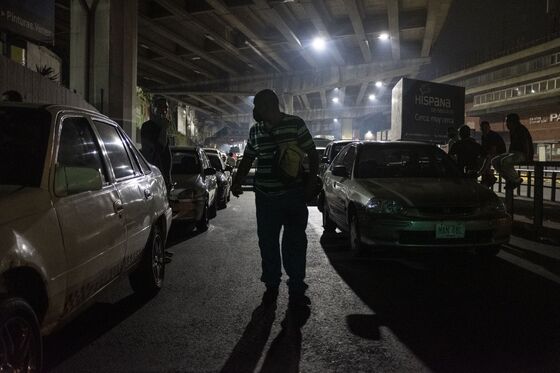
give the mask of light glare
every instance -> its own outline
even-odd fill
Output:
[[[320,37],[316,37],[315,39],[314,37],[312,44],[313,48],[317,51],[322,51],[325,49],[326,45],[324,38]]]
[[[375,94],[370,94],[368,98],[369,98],[370,101],[374,101],[376,98]]]
[[[339,98],[338,97],[334,97],[333,99],[332,97],[332,102],[335,103],[339,103]]]
[[[378,38],[383,41],[385,41],[389,39],[389,34],[387,33],[381,33]]]
[[[375,86],[379,88],[383,86],[383,83],[381,81],[377,81],[375,84]]]

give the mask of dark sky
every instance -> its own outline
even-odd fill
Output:
[[[429,68],[428,77],[438,76],[455,71],[498,57],[508,50],[512,52],[540,40],[544,41],[554,36],[559,37],[559,24],[560,0],[548,0],[550,10],[547,14],[547,0],[453,0],[448,16],[437,41],[432,50],[433,62]]]

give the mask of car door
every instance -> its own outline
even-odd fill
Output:
[[[53,184],[53,200],[64,242],[68,266],[67,277],[68,285],[64,312],[70,312],[96,293],[120,273],[123,255],[126,247],[126,228],[125,221],[117,209],[119,197],[117,190],[113,184],[99,143],[88,119],[84,116],[73,115],[63,117],[57,126],[58,140],[56,165],[66,167],[86,167],[98,170],[102,174],[103,184],[101,190],[91,190],[71,195],[57,195]]]
[[[357,151],[356,146],[350,146],[347,151],[342,158],[342,164],[346,169],[349,177],[341,178],[338,184],[337,203],[337,207],[340,207],[340,216],[341,222],[345,227],[348,222],[348,207],[350,203],[350,197],[352,190],[352,183],[354,163]]]
[[[117,203],[126,225],[127,239],[126,253],[123,258],[125,267],[129,267],[137,261],[149,237],[151,225],[150,203],[154,200],[148,176],[144,175],[138,162],[126,140],[125,136],[116,124],[95,119],[93,123],[104,146],[105,152],[111,166],[113,181],[119,197]]]
[[[205,170],[212,167],[210,162],[204,150],[199,150],[199,155],[201,160],[202,166],[202,177],[203,181],[206,186],[207,190],[208,190],[209,198],[208,202],[209,206],[213,205],[216,201],[217,195],[217,179],[216,175],[205,175]]]
[[[328,177],[325,181],[325,197],[327,201],[330,215],[335,222],[339,223],[341,219],[341,215],[343,214],[344,208],[341,204],[343,201],[340,196],[340,184],[343,178],[339,176],[335,176],[332,172],[334,167],[343,165],[343,159],[348,149],[343,149],[337,157],[333,161],[329,168]]]

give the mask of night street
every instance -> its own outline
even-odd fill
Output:
[[[307,279],[311,302],[309,315],[303,310],[287,316],[287,289],[283,283],[275,313],[259,307],[264,287],[260,282],[260,259],[257,246],[254,195],[247,191],[240,199],[233,198],[227,209],[219,211],[207,232],[182,234],[180,227],[172,227],[170,239],[171,263],[166,267],[165,286],[156,297],[146,303],[135,297],[126,280],[121,280],[97,298],[92,306],[58,332],[45,339],[45,366],[48,371],[65,372],[188,372],[421,372],[557,372],[560,368],[560,285],[514,264],[522,260],[503,250],[498,257],[483,263],[471,254],[442,255],[388,254],[355,258],[347,250],[347,239],[341,234],[322,235],[321,215],[315,207],[310,207]]]

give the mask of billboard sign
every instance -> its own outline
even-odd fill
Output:
[[[55,0],[0,0],[0,29],[16,34],[28,40],[46,44],[53,44],[54,40],[55,10]]]
[[[391,140],[405,140],[422,141],[443,144],[447,143],[447,128],[452,127],[457,128],[465,123],[465,88],[461,87],[406,78],[402,78],[392,90]]]

